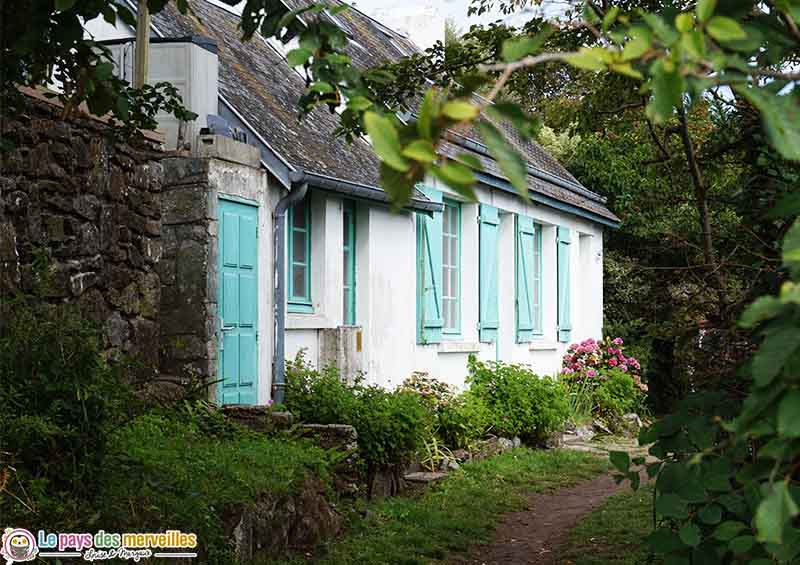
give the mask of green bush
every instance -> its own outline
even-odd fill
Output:
[[[550,378],[537,376],[528,368],[521,365],[479,361],[471,355],[468,363],[470,391],[485,402],[491,412],[493,432],[499,435],[509,437],[519,436],[523,441],[534,444],[541,441],[552,433],[561,429],[566,422],[568,415],[567,392],[562,383]]]
[[[318,371],[309,366],[301,352],[294,361],[288,364],[286,406],[300,421],[319,424],[348,424],[354,426],[358,434],[359,453],[367,468],[368,480],[376,471],[398,465],[414,453],[433,427],[433,417],[429,407],[420,395],[406,390],[390,392],[375,386],[365,386],[359,381],[349,384],[342,381],[336,369],[331,367]]]
[[[113,447],[107,459],[105,478],[93,487],[98,489],[101,513],[97,522],[108,530],[127,531],[146,531],[176,529],[197,533],[203,562],[225,564],[234,562],[232,547],[224,532],[223,520],[226,510],[248,504],[265,495],[276,497],[296,493],[307,476],[312,475],[327,480],[332,461],[327,451],[314,446],[311,442],[270,438],[232,424],[227,424],[223,437],[207,434],[197,420],[206,421],[206,415],[149,412],[116,431],[112,437]]]
[[[442,405],[437,412],[437,434],[445,445],[453,449],[469,449],[480,439],[484,436],[492,421],[492,414],[485,401],[473,393],[468,392],[454,398],[449,402]]]
[[[111,365],[101,353],[99,329],[81,317],[75,307],[50,305],[35,297],[18,297],[5,302],[0,309],[0,425],[0,475],[8,478],[0,496],[0,513],[8,522],[24,526],[46,527],[79,524],[86,514],[85,504],[95,497],[95,482],[103,474],[109,431],[130,419],[137,404],[131,390],[122,378],[123,364]]]
[[[608,422],[614,422],[626,414],[636,411],[643,401],[643,395],[640,389],[629,375],[618,370],[603,371],[604,379],[594,388],[592,396],[594,401],[596,414]]]

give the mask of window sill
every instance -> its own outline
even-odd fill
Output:
[[[336,327],[327,317],[321,314],[305,313],[289,313],[286,320],[286,329],[289,330],[316,329],[327,329]]]
[[[535,340],[529,343],[529,350],[534,351],[554,351],[558,350],[559,345],[555,342],[549,341],[537,341]]]
[[[308,314],[314,314],[314,309],[312,304],[301,303],[297,302],[287,302],[287,312],[291,313]]]
[[[455,353],[471,353],[480,351],[480,344],[476,342],[454,341],[442,341],[438,347],[438,354]]]

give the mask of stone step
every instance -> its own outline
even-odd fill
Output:
[[[404,479],[410,482],[426,484],[445,478],[447,475],[447,473],[441,472],[415,472],[404,475]]]

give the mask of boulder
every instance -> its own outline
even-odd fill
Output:
[[[629,413],[622,416],[620,423],[621,430],[623,434],[629,437],[638,437],[639,432],[643,426],[643,422],[637,413]]]

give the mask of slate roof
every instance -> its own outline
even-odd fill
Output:
[[[379,162],[368,143],[361,139],[350,144],[335,135],[339,116],[319,107],[299,122],[297,101],[305,88],[304,79],[286,64],[283,54],[258,35],[248,42],[240,41],[239,16],[206,0],[190,0],[192,15],[184,16],[171,4],[153,17],[153,26],[166,37],[205,36],[215,41],[219,51],[219,92],[276,152],[293,167],[315,174],[375,188],[380,187]],[[537,144],[519,139],[511,128],[505,128],[514,143],[526,156],[533,172],[540,171],[547,180],[529,174],[529,184],[535,202],[539,195],[579,209],[606,223],[617,224],[618,218],[606,208],[604,198],[582,187],[570,173]],[[358,67],[364,69],[395,60],[419,50],[409,39],[351,7],[333,17],[326,14],[319,15],[339,25],[350,38],[346,51]],[[483,163],[487,174],[502,184],[508,185],[492,159],[481,153],[482,143],[475,131],[467,131],[465,137],[453,135],[443,148],[443,153],[453,156],[456,150],[473,152]],[[290,9],[306,5],[306,0],[283,0]],[[424,200],[424,196],[417,192],[415,199]]]

